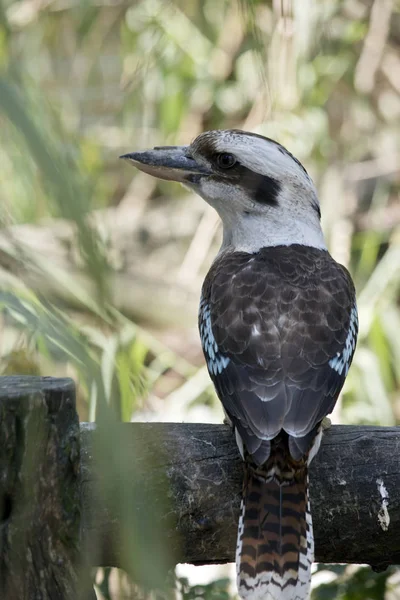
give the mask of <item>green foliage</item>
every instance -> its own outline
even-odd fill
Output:
[[[312,600],[382,600],[385,596],[385,592],[391,590],[393,586],[390,585],[390,578],[396,571],[394,567],[390,568],[383,572],[377,573],[373,572],[370,567],[360,567],[356,571],[349,574],[345,566],[340,566],[333,571],[338,575],[332,582],[322,584],[314,590],[311,596]]]
[[[184,578],[180,578],[177,582],[177,588],[183,600],[229,600],[230,597],[229,592],[230,580],[226,578],[220,579],[206,585],[202,585],[190,586],[188,580]]]
[[[109,334],[104,336],[98,328],[86,326],[83,331],[64,313],[52,306],[39,301],[33,294],[15,294],[0,290],[0,305],[6,318],[22,331],[26,341],[26,349],[31,349],[31,355],[22,350],[12,350],[4,359],[2,374],[31,373],[39,374],[39,354],[47,363],[69,363],[74,369],[83,393],[89,404],[89,413],[95,418],[99,397],[114,408],[117,415],[123,420],[130,420],[139,395],[144,393],[145,363],[149,350],[138,337],[134,327],[114,325],[115,333],[111,334],[112,327],[108,322]]]

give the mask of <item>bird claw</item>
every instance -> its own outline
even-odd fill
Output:
[[[234,426],[231,420],[226,416],[223,421],[223,424],[229,427],[232,431],[234,430]]]
[[[328,417],[324,417],[321,424],[322,426],[322,430],[325,431],[329,429],[332,425],[331,419]]]

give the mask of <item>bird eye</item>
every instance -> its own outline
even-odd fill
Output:
[[[217,155],[217,163],[220,168],[225,169],[231,168],[236,163],[236,159],[235,158],[232,154],[228,153],[222,153]]]

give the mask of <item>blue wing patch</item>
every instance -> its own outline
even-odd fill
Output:
[[[214,375],[221,374],[224,369],[225,369],[231,360],[227,357],[220,353],[212,331],[210,310],[208,304],[201,297],[199,311],[199,326],[201,342],[205,356],[209,372]]]
[[[358,328],[358,320],[357,307],[355,304],[351,311],[349,327],[348,333],[345,341],[345,345],[342,352],[337,352],[336,356],[329,361],[330,367],[340,375],[342,375],[344,370],[344,376],[347,376],[352,359],[355,350]]]

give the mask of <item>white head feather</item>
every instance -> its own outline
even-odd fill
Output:
[[[320,226],[319,203],[315,186],[302,165],[289,152],[276,142],[254,134],[233,130],[226,131],[210,131],[202,134],[196,138],[189,148],[189,152],[196,161],[208,167],[215,168],[215,156],[222,153],[232,154],[241,166],[253,173],[275,180],[280,186],[276,204],[257,202],[240,180],[231,179],[229,170],[220,173],[216,171],[214,176],[201,178],[194,188],[205,200],[217,210],[223,222],[224,233],[222,250],[229,247],[239,251],[254,252],[265,246],[300,244],[317,248],[326,249],[324,237]]]

